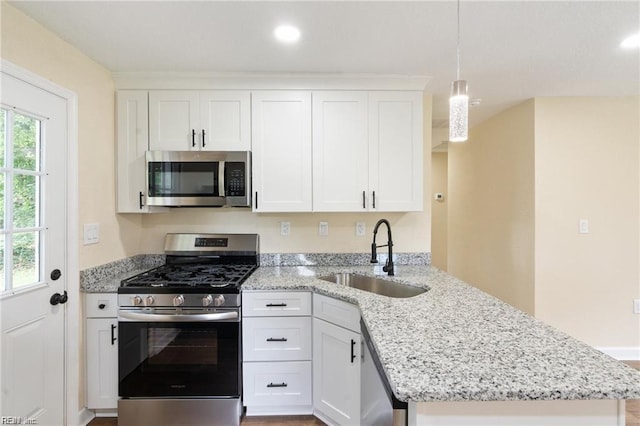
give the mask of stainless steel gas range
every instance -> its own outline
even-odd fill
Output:
[[[166,264],[123,281],[118,290],[119,344],[118,348],[119,380],[118,424],[122,426],[133,425],[204,425],[221,426],[238,425],[242,411],[241,394],[241,308],[240,285],[259,266],[259,237],[255,234],[167,234],[165,241]]]

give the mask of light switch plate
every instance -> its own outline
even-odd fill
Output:
[[[640,314],[640,299],[634,299],[634,314]]]
[[[282,221],[284,222],[280,222],[280,235],[283,236],[289,236],[290,234],[290,222],[286,221]]]
[[[588,234],[589,232],[589,223],[588,219],[580,219],[579,222],[579,233],[582,234]]]
[[[99,233],[100,229],[98,223],[92,223],[90,224],[84,224],[83,241],[85,245],[95,244],[99,242]]]
[[[319,222],[319,227],[318,234],[321,236],[328,236],[329,230],[329,226],[328,222]]]

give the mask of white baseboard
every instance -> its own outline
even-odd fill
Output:
[[[640,347],[595,347],[600,351],[618,360],[635,361],[640,361]]]

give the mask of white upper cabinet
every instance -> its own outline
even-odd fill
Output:
[[[319,91],[313,93],[313,201],[314,211],[422,211],[423,181],[422,93],[418,92]]]
[[[423,207],[423,98],[421,92],[390,92],[369,92],[369,186],[371,194],[370,209],[377,211],[421,211]]]
[[[363,91],[313,91],[313,201],[314,211],[366,211],[366,199],[368,191],[369,159],[368,126],[368,93]]]
[[[250,122],[250,91],[222,91],[162,90],[164,91],[149,91],[149,141],[150,150],[211,150],[234,151],[251,150]]]
[[[122,90],[117,92],[116,98],[117,108],[116,139],[116,168],[117,213],[144,213],[164,211],[167,209],[160,207],[150,207],[146,205],[145,151],[149,149],[148,120],[148,92],[141,90]]]
[[[311,91],[257,91],[252,93],[252,173],[254,193],[253,210],[257,212],[312,212],[312,167],[311,122]]]

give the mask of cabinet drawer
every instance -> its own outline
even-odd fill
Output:
[[[243,318],[243,361],[276,361],[311,360],[311,317],[285,317],[283,318]]]
[[[85,317],[90,318],[103,318],[110,317],[114,318],[117,317],[117,293],[85,293]]]
[[[266,292],[242,292],[242,308],[244,317],[267,316],[298,316],[311,315],[311,292],[290,292],[268,291]]]
[[[270,407],[275,406],[312,405],[311,384],[312,369],[310,360],[303,362],[272,362],[268,363],[258,362],[243,363],[243,400],[246,407],[265,406]]]
[[[313,295],[313,313],[314,317],[322,319],[326,321],[340,326],[346,328],[355,332],[360,333],[360,315],[359,308],[352,304],[332,298],[317,294]]]

